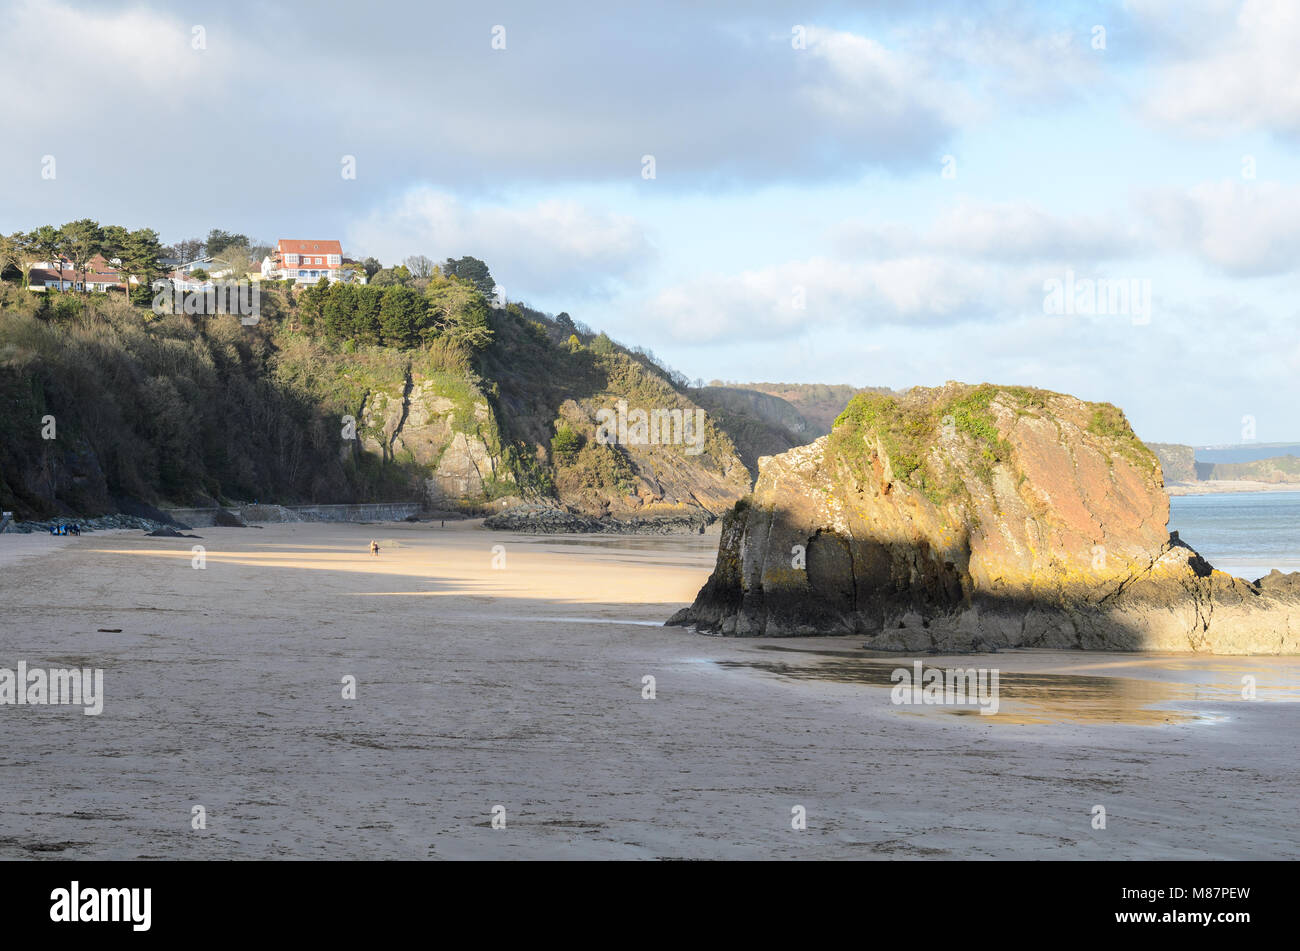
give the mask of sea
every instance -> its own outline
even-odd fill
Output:
[[[1276,569],[1285,572],[1300,571],[1300,492],[1253,492],[1171,496],[1169,529],[1178,531],[1182,540],[1193,547],[1216,568],[1252,581]]]

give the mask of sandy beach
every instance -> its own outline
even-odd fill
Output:
[[[1170,496],[1207,495],[1230,493],[1278,492],[1291,492],[1300,491],[1300,483],[1271,483],[1249,480],[1212,480],[1198,483],[1167,483],[1166,490]]]
[[[537,537],[485,532],[476,521],[414,524],[290,524],[197,530],[199,540],[151,538],[137,532],[98,533],[75,538],[0,535],[0,665],[102,667],[106,701],[99,717],[72,707],[0,706],[0,858],[306,858],[310,859],[607,858],[1300,858],[1299,659],[1015,651],[955,658],[871,655],[853,639],[722,640],[659,625],[692,598],[712,568],[717,537]],[[1002,706],[995,716],[890,703],[889,672],[916,660],[929,665],[997,667],[1002,678]],[[1242,700],[1242,676],[1256,678],[1256,700]],[[195,804],[206,810],[207,829],[190,828]],[[807,829],[792,829],[792,809],[806,809]],[[356,699],[342,698],[346,677],[356,677]],[[644,677],[654,677],[655,699],[643,699]],[[1094,807],[1105,807],[1106,828],[1094,828]],[[505,828],[492,828],[496,805],[504,806]],[[203,545],[204,568],[193,568],[194,545]]]

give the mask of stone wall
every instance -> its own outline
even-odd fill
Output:
[[[424,511],[420,502],[397,502],[391,503],[280,505],[245,505],[222,508],[182,508],[165,510],[175,521],[194,527],[209,527],[216,524],[219,512],[226,512],[247,523],[310,522],[366,522],[399,521]]]

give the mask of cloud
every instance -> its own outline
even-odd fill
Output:
[[[1173,32],[1165,41],[1164,60],[1153,69],[1153,90],[1147,98],[1146,113],[1156,122],[1174,126],[1197,135],[1219,137],[1257,131],[1271,132],[1290,138],[1300,134],[1300,61],[1295,54],[1300,45],[1300,6],[1289,0],[1246,0],[1237,4],[1216,0],[1172,4],[1166,0],[1134,0],[1130,4],[1133,13],[1153,34]]]
[[[1110,67],[1116,51],[1094,48],[1093,28],[1107,18],[1105,9],[1096,11],[1093,19],[1082,19],[1044,7],[1027,6],[1009,7],[994,4],[975,11],[964,7],[956,17],[939,11],[916,22],[909,22],[898,30],[898,41],[916,62],[929,64],[931,87],[942,89],[949,102],[946,114],[963,127],[991,120],[1009,109],[1024,110],[1047,106],[1056,107],[1086,91],[1091,92],[1112,77]]]
[[[918,255],[879,261],[855,261],[818,257],[732,274],[708,274],[662,290],[640,309],[640,324],[665,332],[675,340],[706,343],[737,337],[748,339],[791,339],[812,330],[828,336],[895,325],[934,330],[969,320],[987,320],[1023,307],[1041,307],[1041,275],[1027,271],[1014,272],[932,255]]]
[[[1031,202],[992,202],[961,199],[937,217],[923,232],[879,222],[845,221],[830,230],[831,241],[841,254],[884,257],[918,253],[940,254],[992,262],[1019,263],[1048,261],[1087,264],[1129,255],[1142,248],[1144,241],[1139,224],[1126,215],[1086,216],[1054,214]]]
[[[468,255],[485,260],[510,297],[545,293],[557,290],[598,295],[609,291],[608,283],[635,275],[654,259],[656,252],[640,224],[628,216],[593,210],[570,201],[548,200],[529,205],[467,204],[447,192],[420,186],[364,217],[347,230],[349,253],[376,256],[387,264],[394,264],[411,254],[423,253],[437,260]]]
[[[424,3],[393,4],[374,16],[358,16],[352,4],[323,4],[313,22],[346,23],[346,29],[306,29],[293,10],[248,2],[119,7],[19,0],[0,34],[0,83],[12,113],[0,173],[25,178],[51,151],[66,159],[70,177],[53,194],[70,204],[97,189],[76,186],[74,168],[101,171],[146,210],[159,195],[186,196],[218,182],[225,195],[254,198],[269,208],[291,208],[317,196],[357,210],[414,181],[432,181],[451,189],[497,189],[543,183],[614,182],[659,189],[851,178],[866,169],[928,166],[952,129],[919,63],[880,39],[814,27],[810,49],[793,49],[788,15],[767,3],[742,11],[670,2],[653,14],[560,0],[552,4],[508,4],[487,14],[467,4],[433,12]],[[348,190],[339,189],[340,156],[357,157],[358,177]],[[641,158],[650,153],[658,162],[655,182],[641,180]],[[493,25],[505,27],[505,49],[492,49]],[[191,43],[197,26],[205,32],[202,49]]]
[[[1164,189],[1152,190],[1140,196],[1139,203],[1160,240],[1168,248],[1189,253],[1234,277],[1253,277],[1291,272],[1300,264],[1300,187],[1270,182],[1225,182],[1203,183],[1186,190]]]
[[[143,101],[137,104],[130,98],[151,87],[156,91],[173,85],[182,88],[198,79],[201,63],[193,53],[191,25],[139,7],[115,12],[97,8],[77,9],[62,3],[18,0],[5,13],[5,28],[0,34],[0,82],[6,90],[7,114],[12,125],[65,123],[84,126],[90,114],[111,119],[117,109],[124,120],[137,105],[152,108],[166,104]]]

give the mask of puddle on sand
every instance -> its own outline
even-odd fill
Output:
[[[1010,671],[995,664],[996,654],[949,658],[944,666],[925,662],[923,669],[951,667],[997,669],[999,673],[998,713],[984,716],[974,706],[930,705],[898,705],[895,709],[901,714],[921,715],[942,714],[975,716],[991,723],[1035,724],[1062,722],[1157,725],[1170,723],[1209,722],[1227,719],[1221,715],[1158,708],[1154,705],[1180,701],[1240,701],[1240,688],[1215,685],[1191,685],[1122,677]],[[890,676],[901,667],[912,673],[913,657],[883,660],[852,655],[852,651],[816,652],[822,659],[805,664],[770,661],[713,661],[721,668],[755,670],[791,679],[892,688],[896,682]],[[882,694],[883,702],[889,703],[888,694]]]

